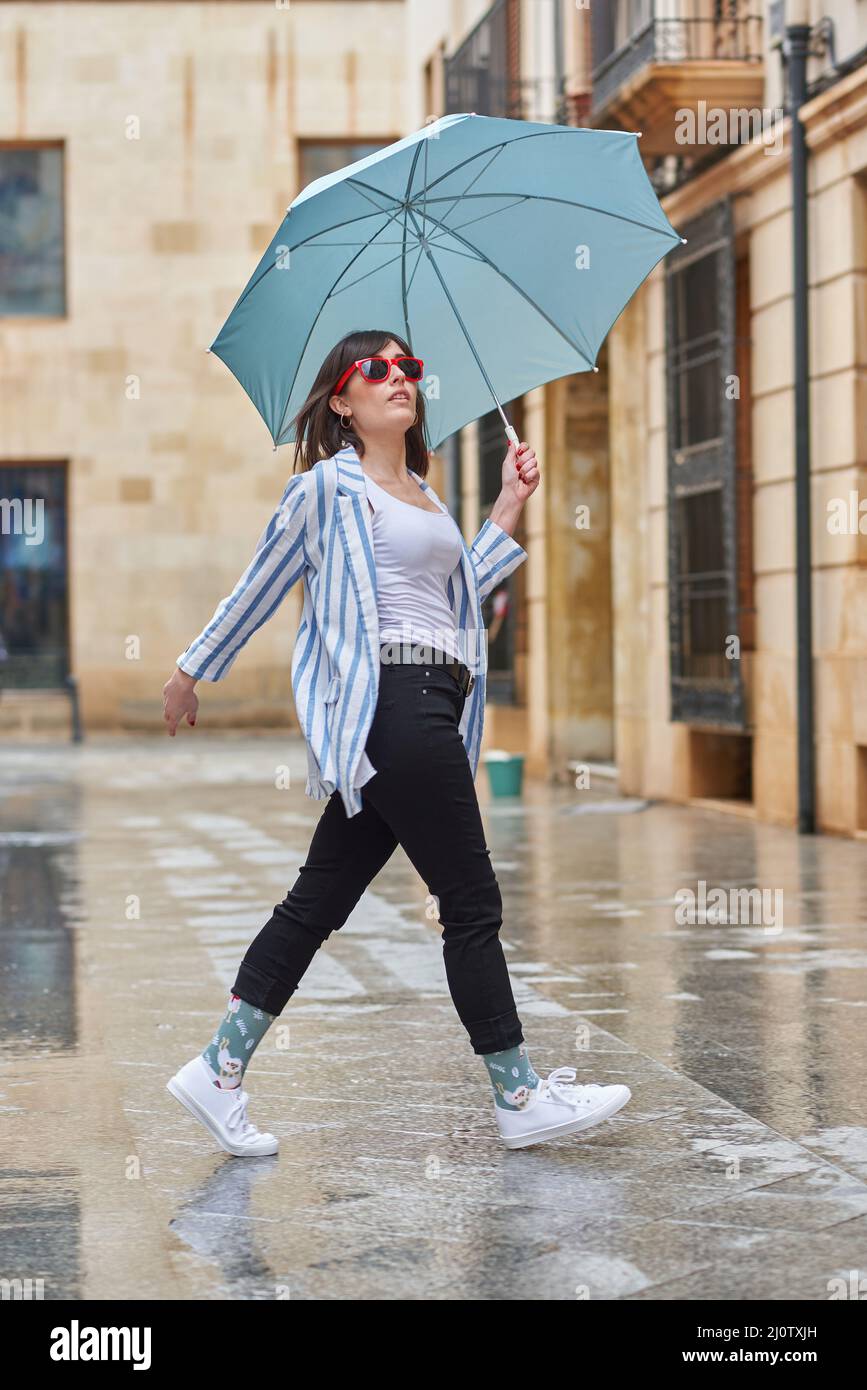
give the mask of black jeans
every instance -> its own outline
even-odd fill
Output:
[[[365,749],[377,772],[362,789],[362,811],[348,818],[338,792],[330,797],[316,827],[307,856],[294,885],[248,948],[232,990],[242,999],[274,1015],[281,1013],[322,943],[345,922],[367,887],[400,844],[438,902],[446,975],[453,1002],[477,1055],[509,1049],[524,1041],[499,934],[502,923],[502,898],[488,850],[467,753],[458,729],[466,698],[454,677],[436,662],[425,664],[381,664],[379,699]]]

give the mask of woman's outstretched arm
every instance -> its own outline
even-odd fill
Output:
[[[176,670],[164,688],[164,713],[171,735],[185,714],[193,725],[197,701],[192,688],[198,679],[216,681],[224,678],[247,641],[273,614],[305,569],[306,474],[301,473],[292,477],[258,542],[252,559],[230,594],[222,599],[205,628],[176,659]]]

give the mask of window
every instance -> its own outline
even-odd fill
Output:
[[[719,439],[721,428],[721,361],[722,349],[719,299],[716,290],[719,271],[718,260],[723,250],[704,256],[685,266],[682,272],[673,278],[671,288],[675,338],[672,348],[670,368],[674,376],[675,401],[673,446],[677,451]]]
[[[672,599],[680,605],[679,626],[681,637],[681,672],[689,680],[725,680],[727,676],[725,648],[727,630],[726,577],[722,539],[722,488],[716,487],[676,498],[677,542],[679,554],[678,587]]]
[[[12,144],[0,142],[0,316],[62,316],[66,313],[63,243],[63,148],[59,145]]]
[[[669,610],[671,719],[743,730],[746,721],[740,656],[742,610],[748,590],[744,578],[753,561],[744,549],[750,536],[739,539],[738,511],[751,502],[747,475],[739,476],[737,468],[737,413],[749,405],[739,401],[740,377],[747,359],[736,338],[736,275],[730,203],[724,199],[682,230],[688,244],[677,247],[666,262],[666,336],[668,455]]]
[[[59,688],[68,672],[67,557],[67,507],[65,467],[57,465],[0,465],[0,688]]]
[[[373,142],[363,142],[302,139],[299,143],[299,191],[316,179],[338,171],[347,165],[368,157],[393,142],[389,139]]]

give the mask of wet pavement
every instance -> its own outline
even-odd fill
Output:
[[[246,1076],[252,1121],[280,1138],[279,1156],[238,1160],[224,1154],[164,1088],[169,1075],[209,1042],[245,948],[294,881],[323,805],[304,796],[304,745],[291,738],[220,738],[182,728],[175,740],[93,738],[83,745],[6,748],[0,756],[0,1122],[0,1278],[41,1280],[45,1299],[425,1299],[824,1300],[867,1275],[867,846],[844,838],[808,837],[727,814],[615,798],[602,782],[584,792],[529,783],[521,800],[489,801],[483,767],[478,780],[491,856],[504,895],[504,944],[529,1051],[538,1073],[571,1064],[581,1080],[626,1081],[633,1100],[606,1125],[524,1151],[505,1151],[496,1131],[490,1082],[452,1007],[426,887],[398,849],[339,933],[335,933],[256,1052]],[[700,912],[683,921],[682,891],[702,901],[703,883],[728,895],[728,922]],[[743,909],[747,889],[764,890],[762,913]]]

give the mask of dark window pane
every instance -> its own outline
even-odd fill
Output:
[[[480,478],[480,504],[483,512],[487,512],[502,491],[502,463],[508,449],[508,441],[505,437],[503,423],[498,411],[494,410],[479,418],[478,425],[479,472]],[[511,419],[511,403],[506,403],[504,407],[507,418]]]
[[[674,274],[672,282],[675,340],[672,346],[672,368],[675,378],[675,436],[672,442],[675,450],[715,440],[721,432],[721,410],[723,389],[717,256],[713,253],[693,262]]]
[[[300,155],[299,180],[301,190],[316,179],[338,171],[347,165],[368,157],[385,147],[382,143],[343,142],[314,141],[310,142],[300,141]]]
[[[32,148],[0,147],[0,316],[42,315],[57,316],[65,314],[65,298],[63,254],[62,151],[60,147]]]
[[[680,302],[683,338],[689,343],[704,338],[719,331],[719,305],[717,291],[717,267],[715,254],[710,254],[689,264],[679,273],[677,282]]]
[[[679,381],[679,408],[682,427],[677,447],[682,448],[707,442],[718,437],[720,432],[720,399],[721,387],[719,357],[714,357],[684,370]]]
[[[681,673],[686,679],[727,680],[731,677],[730,665],[725,649],[727,635],[727,591],[722,530],[722,490],[715,489],[677,499],[678,551],[678,596],[683,647]]]
[[[67,528],[65,471],[59,467],[20,467],[0,466],[0,686],[11,688],[29,687],[54,688],[62,685],[68,670],[67,603]]]

